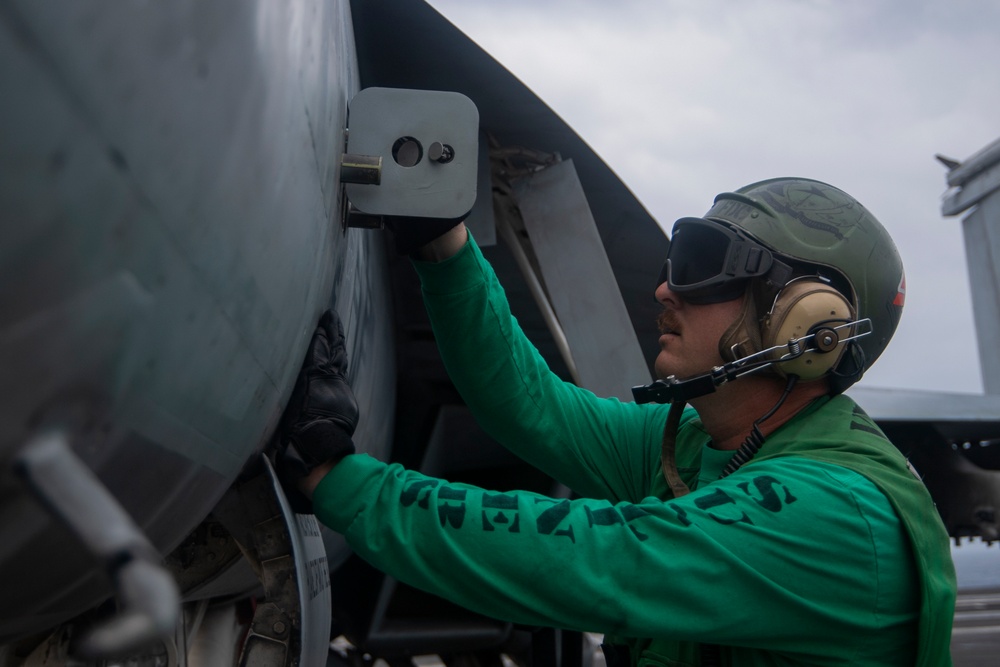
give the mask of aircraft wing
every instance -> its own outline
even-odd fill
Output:
[[[980,536],[988,542],[1000,539],[996,516],[1000,503],[1000,395],[982,395],[912,390],[854,387],[847,392],[876,422],[895,444],[909,459],[923,479],[936,503],[950,535],[957,539],[964,536]]]
[[[975,442],[986,441],[1000,437],[1000,395],[986,395],[887,388],[862,387],[853,387],[846,392],[878,423],[889,425],[919,425],[934,429],[943,436],[957,442]]]

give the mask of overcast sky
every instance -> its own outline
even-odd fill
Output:
[[[801,175],[826,181],[854,195],[882,221],[896,241],[907,271],[907,300],[901,325],[891,346],[862,382],[869,386],[982,392],[960,220],[940,216],[946,169],[932,157],[939,153],[963,160],[1000,136],[1000,3],[990,0],[741,0],[429,0],[436,8],[530,87],[598,152],[663,226],[681,216],[705,213],[716,193],[772,176]]]

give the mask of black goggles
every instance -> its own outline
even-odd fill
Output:
[[[737,231],[719,223],[700,218],[682,218],[674,224],[666,258],[656,286],[666,282],[671,291],[675,292],[686,302],[697,305],[725,302],[742,296],[749,279],[767,274],[776,261],[770,250]]]

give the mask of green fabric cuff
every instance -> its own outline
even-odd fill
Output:
[[[480,264],[483,260],[478,246],[469,232],[467,241],[461,250],[453,256],[440,262],[423,261],[414,259],[412,263],[420,278],[423,291],[430,294],[456,294],[468,290],[470,286],[484,281],[482,270]]]
[[[313,510],[319,521],[337,532],[345,533],[358,513],[364,509],[360,499],[364,494],[364,487],[377,477],[381,476],[387,465],[365,454],[355,454],[344,457],[318,484],[313,495]]]

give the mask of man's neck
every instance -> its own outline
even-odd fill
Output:
[[[770,411],[780,399],[785,389],[786,380],[772,377],[755,377],[749,376],[720,387],[717,392],[692,400],[691,404],[696,408],[703,424],[711,438],[713,447],[723,450],[736,450],[750,433],[754,422]],[[814,381],[797,384],[776,412],[759,426],[765,437],[788,421],[818,397],[826,394],[828,390],[827,382]]]

